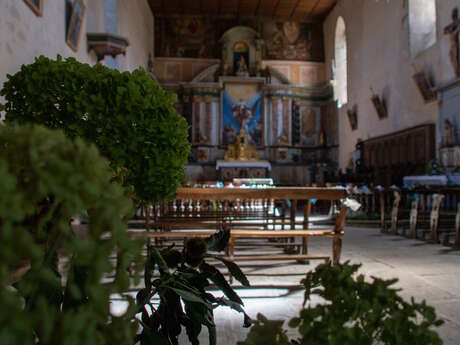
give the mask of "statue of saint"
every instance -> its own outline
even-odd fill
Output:
[[[238,67],[237,72],[239,74],[244,74],[248,72],[248,70],[245,58],[241,55],[237,64]]]
[[[459,58],[460,60],[459,51],[460,47],[459,44],[460,22],[458,14],[458,9],[454,8],[452,12],[452,23],[445,27],[444,33],[450,35],[450,45],[449,56],[453,67],[455,72],[455,76],[458,77],[460,76],[460,65]]]
[[[444,123],[445,145],[449,147],[450,146],[452,146],[454,142],[453,137],[453,127],[451,123],[448,119],[445,119]]]

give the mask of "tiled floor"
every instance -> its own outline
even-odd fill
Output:
[[[445,321],[440,333],[446,345],[460,345],[460,251],[451,251],[447,248],[401,237],[381,234],[377,229],[347,228],[345,234],[343,245],[343,260],[350,260],[355,263],[363,263],[362,272],[371,275],[387,278],[400,278],[398,285],[403,289],[402,295],[407,298],[413,296],[419,301],[426,299],[429,304],[435,307],[438,313]],[[313,262],[309,265],[297,264],[293,262],[273,262],[261,264],[240,262],[254,288],[250,289],[238,289],[238,293],[243,297],[246,310],[251,317],[255,317],[260,312],[269,318],[287,320],[297,314],[303,301],[303,293],[297,285],[307,271],[313,268],[319,262]],[[242,316],[235,312],[221,308],[215,311],[219,345],[234,344],[239,340],[244,340],[247,330],[242,328]],[[311,254],[331,253],[331,241],[327,239],[310,239],[309,246]],[[246,252],[254,253],[262,249],[260,246],[254,246],[254,242],[248,241],[238,248],[236,254]],[[256,242],[260,244],[266,244],[271,247],[263,247],[263,253],[281,250],[266,242]],[[202,332],[203,344],[207,344],[206,332]],[[188,344],[185,335],[181,340],[182,344]]]

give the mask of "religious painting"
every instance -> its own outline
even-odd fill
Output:
[[[421,71],[423,72],[418,72],[413,75],[413,79],[425,103],[428,103],[436,100],[436,95],[433,89],[432,85],[428,77],[425,72]]]
[[[315,145],[315,135],[317,131],[317,117],[316,113],[314,109],[310,107],[303,107],[301,114],[301,131],[302,141],[301,139],[303,145]]]
[[[387,117],[387,111],[385,103],[385,101],[375,94],[372,94],[371,98],[372,104],[373,104],[376,111],[379,119],[382,119]]]
[[[320,28],[318,29],[315,24],[302,23],[291,21],[282,22],[270,20],[262,22],[262,30],[261,34],[266,46],[265,55],[265,59],[281,60],[316,61],[323,61],[323,51],[322,32]]]
[[[171,16],[169,17],[161,17],[155,18],[155,29],[156,55],[166,57],[199,58],[215,58],[216,54],[218,37],[217,39],[212,19],[206,17],[196,16]]]
[[[324,62],[323,32],[321,23],[304,23],[292,21],[278,21],[270,19],[242,18],[218,18],[196,15],[178,15],[159,15],[155,17],[155,56],[160,57],[197,58],[208,59],[219,59],[225,54],[222,50],[219,41],[224,33],[233,27],[242,26],[252,28],[260,34],[265,46],[263,59],[272,60],[313,61]],[[246,61],[247,66],[250,62]],[[232,54],[229,50],[227,53]],[[227,66],[231,68],[235,66]]]
[[[264,127],[263,116],[263,97],[260,88],[260,83],[226,82],[222,94],[222,141],[223,145],[234,144],[237,137],[241,130],[245,131],[248,137],[248,144],[255,145],[259,146],[263,145],[263,131]]]
[[[66,41],[70,48],[76,52],[78,49],[82,28],[86,8],[82,0],[75,0],[73,5],[70,19],[68,24],[67,31],[67,36]]]
[[[358,127],[357,107],[356,105],[351,108],[352,109],[347,109],[347,114],[350,126],[352,131],[356,130]]]
[[[38,16],[42,16],[43,12],[43,0],[24,0],[24,1],[34,13]]]

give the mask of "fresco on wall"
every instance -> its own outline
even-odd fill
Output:
[[[234,18],[216,18],[196,16],[161,16],[155,18],[155,49],[157,57],[176,57],[199,58],[217,59],[221,58],[221,49],[219,40],[226,31],[235,26],[241,25],[249,27],[260,33],[261,37],[265,43],[264,59],[280,60],[315,61],[324,62],[323,34],[321,24],[292,22],[292,21],[283,22],[267,19],[242,18],[238,20]]]
[[[225,85],[225,89],[222,96],[222,142],[224,145],[233,144],[241,129],[244,128],[248,134],[249,144],[259,146],[263,144],[263,131],[262,98],[257,85],[249,84],[232,83]]]
[[[265,55],[267,59],[280,60],[296,60],[303,61],[312,60],[315,56],[313,49],[313,43],[314,39],[313,34],[312,25],[309,25],[291,21],[283,22],[267,21],[262,24],[262,37],[265,41],[266,51]]]
[[[161,17],[155,19],[155,32],[156,56],[167,57],[209,58],[214,58],[216,54],[215,34],[212,21],[208,18],[187,16]]]

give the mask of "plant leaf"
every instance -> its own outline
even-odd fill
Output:
[[[205,240],[207,244],[209,252],[210,251],[214,251],[219,252],[223,251],[226,247],[229,241],[230,237],[230,230],[228,229],[221,229],[221,230],[209,237]]]
[[[244,304],[241,299],[232,288],[226,280],[224,276],[214,267],[204,262],[200,266],[200,270],[216,285],[217,285],[230,300],[244,306]]]
[[[233,277],[240,282],[243,286],[247,287],[251,286],[246,276],[235,262],[227,260],[219,256],[210,254],[208,256],[216,259],[222,262],[227,268]]]
[[[212,306],[200,296],[189,291],[172,287],[167,287],[170,289],[175,292],[186,301],[204,304],[205,305],[211,310]]]

